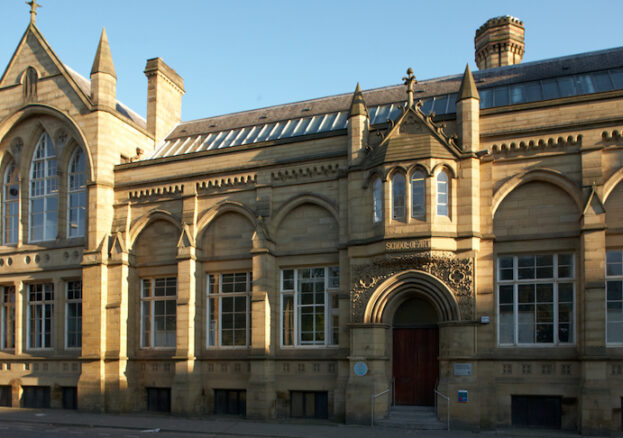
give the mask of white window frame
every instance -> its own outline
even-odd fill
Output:
[[[498,346],[503,347],[537,348],[542,347],[562,347],[573,346],[577,343],[576,324],[576,266],[574,253],[568,252],[561,252],[559,253],[541,253],[498,255],[496,259],[496,300],[497,332]],[[537,291],[534,292],[535,301],[532,302],[534,306],[535,318],[532,323],[534,327],[534,334],[535,340],[531,342],[519,342],[519,294],[518,290],[520,285],[537,285],[540,284],[552,284],[553,300],[551,304],[553,311],[552,323],[553,327],[553,342],[540,342],[536,341],[538,321],[536,317],[538,302]],[[539,267],[535,265],[535,278],[519,279],[519,267],[518,258],[523,257],[537,257],[539,256],[553,256],[552,269],[553,277],[538,278],[537,271]],[[501,342],[501,314],[500,310],[501,302],[501,287],[513,286],[513,342]],[[559,341],[559,331],[562,324],[559,320],[561,304],[568,304],[568,302],[559,302],[559,288],[560,284],[572,285],[571,328],[569,335],[573,339],[569,342]],[[502,279],[502,269],[510,273],[510,268],[502,268],[501,259],[512,259],[513,263],[512,270],[512,279]],[[559,266],[571,266],[571,277],[560,276]],[[571,256],[571,265],[559,264],[559,256]]]
[[[11,161],[5,170],[5,174],[3,180],[3,236],[2,241],[4,245],[16,245],[19,237],[19,216],[20,192],[19,173],[14,161]],[[11,190],[17,190],[17,194],[11,194]],[[11,214],[11,208],[16,210]]]
[[[71,281],[67,281],[65,285],[65,349],[81,349],[82,345],[81,341],[82,339],[82,282],[79,280],[75,280]],[[76,320],[79,328],[79,330],[72,333],[78,335],[78,345],[70,345],[70,319]],[[76,307],[79,311],[79,317],[70,318],[70,307]],[[70,292],[74,295],[70,298]],[[77,299],[75,295],[79,295]]]
[[[177,277],[152,277],[150,278],[141,278],[140,305],[140,347],[143,349],[175,349],[177,338]],[[175,306],[175,319],[174,340],[173,345],[163,345],[157,344],[156,331],[156,318],[155,311],[156,303],[163,302],[166,310],[166,305],[168,301],[173,301]],[[165,295],[155,295],[156,282],[164,280],[164,287]],[[174,282],[175,286],[175,295],[166,295],[166,292],[170,282]],[[149,326],[148,338],[146,343],[145,322],[146,318]],[[164,316],[165,327],[169,315],[165,313]],[[164,335],[171,331],[165,328]],[[146,284],[149,290],[146,294]],[[146,307],[149,313],[145,314]]]
[[[30,198],[29,219],[29,242],[35,242],[55,240],[58,234],[58,209],[59,205],[58,188],[57,163],[56,154],[51,138],[46,132],[40,138],[35,149],[30,169],[30,185],[29,194]],[[42,230],[40,238],[33,236],[34,212],[34,204],[40,200],[42,203]],[[54,217],[54,226],[49,226],[50,217]],[[49,207],[54,199],[56,204],[56,209]],[[35,174],[38,167],[39,173]],[[39,151],[43,149],[41,153]]]
[[[87,195],[86,190],[86,158],[85,154],[80,147],[76,147],[76,149],[73,153],[68,166],[67,187],[67,237],[72,238],[85,236],[86,228]],[[76,205],[71,200],[81,197],[83,202]],[[72,211],[75,211],[77,218],[77,223],[72,223]],[[80,164],[81,168],[77,168]]]
[[[436,177],[436,212],[438,217],[450,217],[450,179],[448,173],[444,170],[440,170]],[[443,199],[445,195],[445,200]]]
[[[230,348],[234,349],[239,348],[248,348],[251,343],[251,302],[250,298],[252,290],[252,272],[248,271],[240,271],[236,272],[212,273],[206,276],[207,312],[206,343],[208,348]],[[239,345],[231,344],[223,345],[223,300],[233,298],[234,304],[237,298],[243,298],[246,306],[245,317],[245,343]],[[245,275],[245,291],[241,292],[223,292],[223,276],[232,276]],[[211,314],[213,305],[211,300],[215,300],[219,303],[215,307],[216,319],[212,319]],[[234,321],[236,312],[225,312],[231,313]]]
[[[335,266],[294,268],[283,268],[280,272],[280,344],[281,348],[315,348],[338,347],[339,343],[339,268],[336,264]],[[301,327],[300,323],[301,315],[301,308],[313,305],[304,305],[300,303],[301,296],[299,279],[301,271],[308,269],[324,269],[324,329],[324,339],[322,342],[312,341],[302,341],[301,336]],[[293,305],[292,343],[287,345],[284,341],[284,297],[291,297]],[[293,272],[293,286],[291,290],[284,287],[284,274],[287,270]],[[337,316],[338,322],[337,328],[334,321]],[[333,337],[338,334],[337,340]]]
[[[406,216],[406,190],[407,192],[406,183],[406,178],[404,174],[400,172],[396,172],[392,177],[392,220],[405,220]],[[401,192],[399,191],[401,188]]]
[[[372,195],[373,223],[380,223],[383,219],[383,184],[380,178],[376,177],[372,185]]]
[[[15,286],[12,285],[8,286],[0,286],[0,350],[13,350],[15,347],[15,329],[16,325],[15,316],[15,300],[16,296],[15,291]],[[7,327],[12,323],[12,328],[10,331]],[[11,336],[10,343],[9,341],[9,336]]]
[[[410,181],[411,181],[411,217],[418,220],[426,220],[426,174],[420,170],[413,171]],[[416,206],[421,206],[421,213],[416,213]]]
[[[55,292],[53,283],[33,283],[28,285],[28,311],[27,322],[28,326],[27,343],[27,348],[31,350],[50,349],[54,347],[54,296]],[[46,331],[49,327],[49,344],[45,343],[46,337]],[[41,299],[37,299],[33,300],[33,294],[41,293]],[[45,318],[46,312],[49,312],[49,318]],[[33,315],[38,313],[37,317],[33,321]],[[41,288],[41,292],[32,289]],[[36,331],[33,335],[33,325]],[[37,321],[41,325],[37,328]]]
[[[622,332],[623,330],[623,250],[619,249],[606,249],[605,290],[605,301],[604,305],[605,316],[606,346],[623,346],[623,336],[621,336],[621,341],[610,341],[610,325],[617,325]],[[621,299],[610,299],[612,294],[609,289],[611,283],[619,283],[619,287],[622,288],[622,295]],[[618,321],[610,321],[610,308],[612,303],[616,303],[621,310]]]

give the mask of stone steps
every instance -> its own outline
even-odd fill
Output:
[[[423,406],[393,406],[390,411],[389,415],[384,419],[376,421],[376,426],[416,430],[446,430],[448,425],[444,422],[440,422],[437,418],[433,407]]]

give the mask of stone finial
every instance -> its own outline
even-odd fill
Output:
[[[36,13],[37,8],[42,7],[40,4],[36,3],[36,0],[26,1],[25,3],[30,6],[30,23],[35,25],[37,12]]]
[[[355,116],[362,115],[367,117],[368,115],[367,109],[359,83],[357,83],[355,93],[354,91],[352,102],[351,104],[349,117]]]
[[[466,99],[471,98],[479,100],[479,94],[472,74],[468,64],[467,64],[460,87],[458,93],[456,101],[460,101]]]
[[[408,107],[413,107],[414,103],[414,86],[417,82],[415,75],[413,73],[413,69],[408,67],[407,72],[407,76],[402,78],[406,86],[407,84]]]
[[[91,71],[91,75],[98,73],[107,73],[116,79],[116,75],[110,49],[105,29],[103,27],[99,43]]]

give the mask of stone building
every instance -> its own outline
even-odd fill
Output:
[[[0,267],[0,406],[76,408],[89,411],[163,410],[183,414],[234,414],[257,418],[313,417],[364,423],[387,416],[389,400],[399,405],[436,405],[440,419],[449,412],[452,426],[483,429],[513,424],[595,432],[620,430],[623,389],[623,151],[623,48],[520,64],[524,50],[522,22],[509,16],[489,20],[475,33],[477,71],[418,82],[409,70],[403,84],[346,94],[192,121],[180,121],[183,79],[160,58],[147,60],[148,114],[145,120],[116,100],[116,74],[105,31],[102,35],[88,80],[62,63],[36,27],[34,15],[0,81],[1,224]]]

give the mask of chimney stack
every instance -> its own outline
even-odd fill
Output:
[[[181,121],[181,101],[182,97],[185,92],[182,78],[160,58],[148,59],[144,72],[148,80],[147,107],[147,130],[154,135],[155,144],[158,145],[172,129],[177,124]]]
[[[490,19],[477,30],[474,38],[475,46],[475,60],[477,65],[480,70],[509,65],[519,64],[523,57],[525,46],[524,40],[525,32],[523,22],[516,18],[507,15]]]

